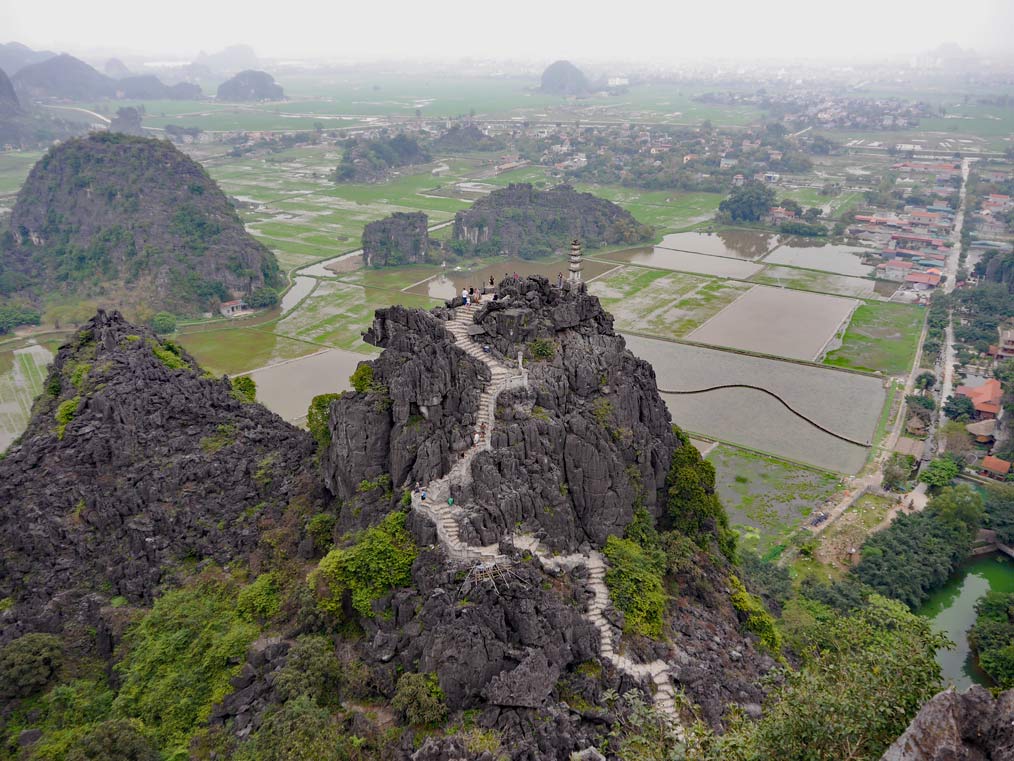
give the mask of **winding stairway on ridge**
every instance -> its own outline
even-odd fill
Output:
[[[487,435],[465,453],[446,475],[427,484],[423,489],[412,494],[412,507],[434,521],[439,542],[451,559],[467,563],[492,563],[509,562],[509,558],[500,552],[499,545],[476,546],[468,544],[461,539],[457,518],[463,511],[448,503],[452,485],[465,485],[471,481],[471,462],[478,453],[490,450],[495,416],[495,402],[501,391],[526,385],[527,377],[514,368],[508,367],[483,350],[469,335],[468,328],[472,323],[477,304],[456,308],[454,319],[444,323],[459,348],[489,367],[492,378],[481,392],[477,431],[485,421]],[[676,691],[666,663],[660,660],[640,664],[618,652],[617,632],[603,614],[610,602],[609,593],[604,580],[607,562],[597,550],[561,556],[552,554],[543,549],[536,538],[529,535],[514,538],[515,548],[526,550],[537,556],[545,567],[557,570],[569,570],[579,566],[585,566],[593,596],[584,614],[599,632],[600,654],[618,669],[639,680],[649,679],[655,685],[654,704],[679,724],[676,702]]]

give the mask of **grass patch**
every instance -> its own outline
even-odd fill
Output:
[[[902,304],[867,302],[857,308],[843,337],[841,347],[828,353],[824,363],[835,366],[866,371],[880,371],[888,375],[903,375],[909,372],[914,360],[916,348],[925,315],[924,308]]]

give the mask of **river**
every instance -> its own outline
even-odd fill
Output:
[[[956,688],[963,690],[975,684],[990,684],[989,678],[978,668],[970,649],[966,634],[975,621],[975,603],[989,591],[1014,592],[1014,562],[1003,556],[995,554],[972,559],[959,568],[943,587],[935,591],[918,610],[917,614],[931,619],[934,629],[942,631],[957,644],[955,648],[937,651],[937,659],[941,666],[944,684],[953,683]]]

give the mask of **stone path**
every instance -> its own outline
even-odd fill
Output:
[[[443,478],[434,480],[412,495],[412,506],[435,522],[439,543],[453,560],[471,563],[488,563],[509,562],[507,556],[501,553],[498,545],[477,546],[462,541],[457,518],[462,514],[460,507],[448,504],[452,485],[462,485],[471,480],[471,462],[478,453],[492,449],[491,440],[495,419],[495,402],[500,393],[507,389],[525,385],[528,379],[515,368],[508,367],[483,350],[467,333],[478,307],[474,304],[456,309],[454,319],[444,324],[460,349],[489,367],[492,377],[491,382],[482,390],[476,431],[486,422],[486,437],[468,450]],[[669,673],[669,667],[662,659],[640,664],[618,652],[617,631],[605,617],[604,611],[610,604],[609,592],[604,580],[607,564],[600,552],[593,550],[585,554],[554,555],[542,548],[535,537],[528,535],[513,538],[515,547],[520,550],[526,550],[537,556],[545,567],[557,570],[570,570],[583,565],[588,573],[588,584],[594,594],[584,614],[599,632],[601,655],[618,669],[640,680],[649,679],[655,686],[654,702],[657,707],[674,719],[681,734],[676,707],[676,690]],[[426,501],[421,498],[422,491],[426,491]]]

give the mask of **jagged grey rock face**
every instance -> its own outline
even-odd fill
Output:
[[[232,395],[229,380],[204,377],[185,353],[179,355],[186,369],[170,369],[153,353],[159,339],[147,329],[131,325],[117,313],[99,312],[57,355],[26,432],[0,462],[0,598],[11,597],[16,605],[0,615],[0,641],[30,630],[60,631],[68,623],[94,626],[100,605],[117,595],[136,603],[148,603],[173,566],[188,556],[226,563],[246,556],[258,545],[258,520],[278,516],[294,495],[314,495],[311,438],[258,404],[243,404]],[[57,414],[78,400],[60,439]]]
[[[346,502],[356,496],[360,483],[389,473],[395,487],[417,482],[426,483],[444,474],[471,442],[470,437],[478,411],[480,389],[489,379],[489,371],[483,364],[456,349],[441,321],[441,316],[395,306],[378,312],[365,340],[386,350],[378,359],[372,361],[374,390],[361,393],[347,392],[332,405],[330,416],[331,444],[322,457],[324,483],[333,494]],[[344,510],[341,515],[344,529],[374,524],[380,515],[366,508],[357,517]]]
[[[388,217],[370,223],[365,226],[362,238],[363,257],[366,266],[393,266],[420,262],[425,259],[429,246],[427,214],[420,212],[396,212]]]
[[[923,706],[904,734],[894,742],[884,755],[881,761],[1012,761],[1014,757],[1014,690],[1008,690],[995,699],[983,687],[975,686],[964,693],[958,693],[951,689],[941,692]]]
[[[596,298],[581,291],[558,290],[541,277],[520,281],[505,281],[500,287],[500,299],[485,306],[475,318],[492,349],[506,357],[515,357],[520,350],[530,355],[533,340],[548,341],[553,345],[553,358],[529,362],[530,387],[501,398],[498,422],[493,435],[493,450],[476,459],[472,497],[479,508],[471,513],[470,527],[483,544],[495,540],[499,533],[519,524],[526,528],[545,530],[545,543],[559,549],[573,549],[586,541],[600,546],[610,534],[621,535],[639,503],[658,516],[672,450],[677,446],[668,410],[658,394],[652,367],[629,352]]]
[[[578,664],[596,658],[598,638],[593,626],[581,616],[578,601],[583,594],[578,586],[546,586],[537,564],[515,564],[510,577],[496,584],[480,583],[463,587],[459,577],[433,551],[421,554],[413,568],[414,588],[396,591],[389,600],[393,615],[387,618],[378,617],[366,623],[365,652],[372,661],[372,669],[384,691],[391,694],[401,669],[436,673],[450,710],[481,709],[478,726],[500,730],[510,742],[512,758],[547,759],[567,758],[569,753],[599,742],[596,725],[558,703],[562,673],[571,672],[570,690],[591,705],[599,701],[603,690],[610,687],[623,691],[637,688],[632,679],[609,668],[599,679],[585,679],[572,673]],[[417,758],[462,758],[444,754],[454,747],[438,741]]]
[[[626,350],[623,339],[612,331],[612,320],[593,295],[554,288],[543,277],[501,283],[498,301],[480,310],[475,321],[493,350],[509,360],[520,351],[531,354],[530,342],[541,338],[553,345],[553,359],[529,363],[530,388],[500,395],[491,451],[477,455],[472,465],[473,483],[454,492],[455,501],[469,512],[461,535],[471,544],[488,545],[519,528],[543,532],[546,545],[571,552],[587,541],[600,546],[609,534],[621,535],[639,503],[657,515],[673,448],[677,446],[667,408],[657,393],[652,367]],[[346,501],[355,495],[358,484],[389,472],[396,487],[428,482],[446,473],[459,453],[468,447],[475,424],[479,386],[488,380],[488,368],[458,350],[440,320],[447,316],[444,310],[429,313],[397,307],[380,311],[365,340],[387,349],[374,363],[374,381],[384,393],[345,394],[331,410],[331,444],[324,459],[325,482],[332,493]]]

